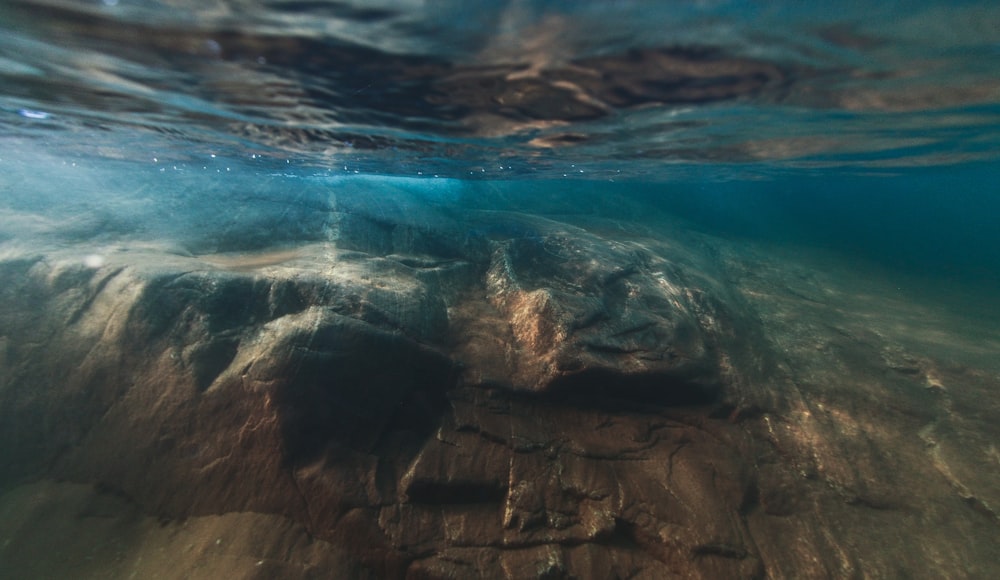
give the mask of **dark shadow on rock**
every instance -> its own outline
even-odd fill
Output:
[[[369,452],[393,421],[404,421],[408,414],[399,409],[410,401],[412,392],[422,392],[428,401],[442,401],[442,393],[454,384],[455,374],[451,362],[447,358],[400,335],[386,332],[349,318],[334,315],[323,319],[311,335],[299,337],[281,345],[287,354],[278,366],[270,368],[266,376],[250,373],[251,380],[273,380],[274,400],[282,427],[286,458],[290,466],[306,464],[320,457],[330,445],[344,446],[359,452]],[[422,410],[440,409],[438,403]],[[421,421],[435,421],[431,415]]]
[[[652,373],[637,375],[626,375],[607,369],[596,368],[562,375],[550,383],[543,397],[561,404],[607,410],[645,409],[661,407],[708,407],[718,403],[724,386],[717,383],[699,383],[697,375],[690,380],[673,375]]]

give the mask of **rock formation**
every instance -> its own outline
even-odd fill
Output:
[[[381,199],[335,197],[314,231],[280,247],[207,253],[128,247],[106,253],[99,268],[82,262],[79,247],[10,253],[0,264],[0,483],[6,491],[0,503],[0,564],[16,570],[44,570],[29,555],[39,528],[61,519],[46,504],[73,514],[80,529],[98,529],[109,517],[144,541],[120,549],[98,572],[208,576],[218,570],[213,550],[229,549],[230,573],[256,577],[527,578],[989,577],[1000,572],[997,426],[995,333],[977,350],[960,335],[934,341],[933,330],[947,323],[931,310],[906,314],[907,304],[840,284],[835,276],[674,227],[659,215],[623,229],[611,217],[538,215],[481,206],[424,203],[388,192]],[[172,565],[155,556],[151,545],[180,552]],[[87,554],[75,539],[66,554]]]

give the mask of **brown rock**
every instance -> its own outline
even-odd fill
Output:
[[[60,513],[96,504],[124,531],[169,548],[182,536],[198,547],[184,562],[220,562],[208,534],[237,538],[232,570],[251,572],[249,554],[262,554],[259,574],[429,578],[624,577],[735,578],[947,574],[989,578],[996,570],[997,487],[975,461],[991,461],[996,409],[985,402],[996,378],[967,342],[954,350],[967,364],[940,360],[941,344],[921,345],[919,324],[902,334],[880,314],[905,305],[852,299],[835,281],[779,268],[745,248],[675,246],[642,233],[613,238],[598,228],[498,212],[406,211],[389,197],[377,214],[362,199],[341,204],[336,246],[324,243],[257,253],[179,257],[154,250],[109,255],[102,269],[86,268],[67,250],[0,262],[4,279],[0,368],[0,479],[8,495],[1,499],[0,537],[39,538],[48,526],[86,535]],[[17,551],[0,547],[0,565],[13,570],[56,570],[27,564],[34,540],[17,540]],[[160,570],[146,543],[121,547],[150,566],[133,570]],[[141,513],[160,518],[175,537],[154,531]],[[52,512],[17,512],[26,499]],[[93,549],[81,540],[67,554]],[[54,478],[98,487],[46,483]],[[846,316],[868,303],[865,318]]]

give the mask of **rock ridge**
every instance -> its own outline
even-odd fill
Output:
[[[957,368],[940,369],[840,320],[843,332],[820,334],[829,300],[805,274],[786,288],[766,277],[768,263],[702,239],[702,246],[649,235],[646,230],[612,236],[598,220],[572,222],[512,212],[393,204],[391,197],[376,205],[338,199],[329,240],[273,249],[183,256],[151,249],[110,252],[98,269],[83,265],[76,251],[58,250],[2,261],[0,364],[0,486],[50,479],[92,484],[167,522],[237,513],[273,515],[337,551],[335,566],[355,577],[408,578],[650,577],[731,578],[826,576],[872,570],[879,576],[954,563],[943,555],[910,566],[887,555],[914,544],[901,533],[915,518],[945,515],[898,494],[904,476],[923,483],[934,501],[976,513],[957,527],[976,555],[991,553],[986,532],[995,530],[995,488],[967,471],[945,426],[958,424],[959,392],[946,415],[930,416],[920,404],[954,380],[989,383]],[[878,429],[853,398],[857,392],[893,406],[887,420],[910,439]],[[890,373],[877,390],[846,366],[850,362]],[[935,467],[924,472],[926,442],[934,444]],[[852,531],[852,537],[831,536],[838,525]],[[809,352],[826,348],[826,363]],[[337,573],[312,568],[301,575]]]

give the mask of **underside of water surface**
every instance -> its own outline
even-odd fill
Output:
[[[834,3],[698,1],[211,0],[0,0],[0,578],[990,578],[1000,576],[1000,80],[1000,8],[993,1]]]

